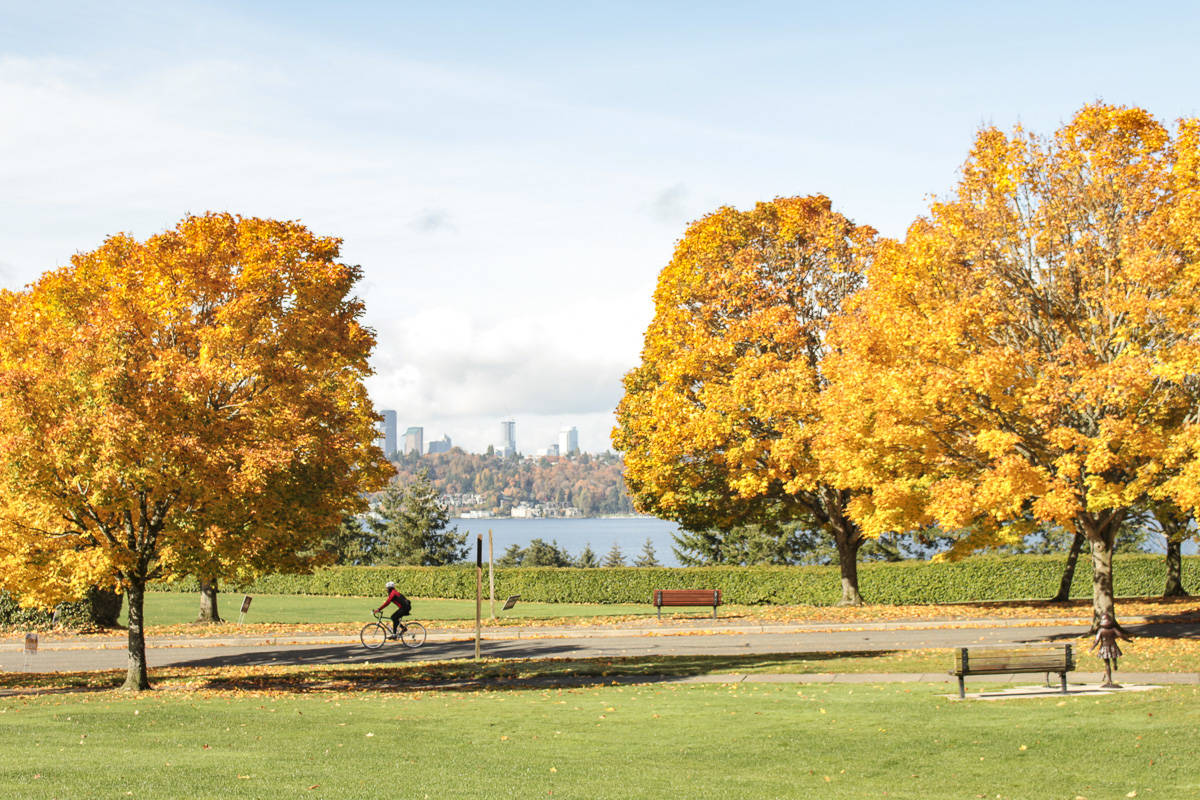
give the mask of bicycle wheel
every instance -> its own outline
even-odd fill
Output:
[[[426,631],[424,627],[420,622],[407,622],[407,630],[401,632],[400,637],[403,644],[411,648],[415,648],[420,646],[424,643],[426,636]]]
[[[388,631],[383,624],[376,622],[365,625],[360,634],[360,638],[363,646],[369,649],[378,649],[384,644],[387,638]]]

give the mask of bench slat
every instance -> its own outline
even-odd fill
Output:
[[[721,590],[655,590],[652,599],[652,603],[658,610],[661,619],[661,607],[696,606],[711,606],[713,610],[713,616],[716,617],[716,609],[721,603]]]
[[[953,673],[959,680],[960,697],[964,695],[964,677],[970,675],[1024,673],[1057,673],[1061,676],[1063,691],[1066,692],[1066,673],[1075,669],[1073,649],[1070,644],[1049,646],[1037,646],[1022,648],[957,648]]]

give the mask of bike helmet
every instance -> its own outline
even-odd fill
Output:
[[[388,581],[385,588],[390,589],[394,588],[396,584],[392,581]]]

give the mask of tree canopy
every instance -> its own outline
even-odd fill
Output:
[[[836,466],[838,484],[859,490],[850,511],[868,535],[937,524],[943,531],[964,531],[951,554],[1017,541],[1034,526],[1051,524],[1085,535],[1092,545],[1096,615],[1112,611],[1111,553],[1122,520],[1154,499],[1171,499],[1192,512],[1200,503],[1197,422],[1200,346],[1200,121],[1181,120],[1173,134],[1141,109],[1096,104],[1082,109],[1051,137],[981,129],[953,197],[933,204],[929,216],[914,223],[903,242],[886,242],[868,273],[868,286],[831,332],[835,353],[828,365],[833,388],[823,396],[824,414],[844,432],[825,442],[825,463]]]
[[[755,522],[805,520],[835,537],[843,570],[843,602],[860,602],[855,559],[863,538],[844,510],[850,495],[826,480],[814,446],[826,431],[818,400],[828,385],[822,364],[828,352],[826,330],[846,300],[860,288],[875,245],[875,231],[834,212],[827,197],[776,198],[744,212],[725,206],[691,225],[661,275],[655,293],[655,315],[646,332],[640,365],[626,376],[612,441],[626,457],[626,483],[639,510],[677,521],[687,530],[726,530]]]
[[[186,574],[235,579],[270,569],[301,567],[316,553],[323,532],[336,526],[344,512],[361,509],[363,493],[380,487],[390,469],[373,443],[375,415],[363,385],[374,335],[359,323],[363,305],[350,294],[361,270],[338,262],[339,239],[315,236],[298,223],[213,214],[183,219],[176,228],[140,242],[125,234],[112,236],[94,251],[77,254],[68,266],[48,272],[23,292],[0,292],[0,585],[29,602],[45,605],[83,593],[87,586],[119,587],[128,595],[130,664],[126,687],[147,688],[141,613],[146,581]]]

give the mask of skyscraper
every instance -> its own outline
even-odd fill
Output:
[[[397,411],[385,409],[380,412],[383,417],[382,421],[376,423],[378,434],[376,442],[387,458],[392,458],[398,450],[397,429]]]
[[[569,427],[564,426],[560,429],[558,440],[558,455],[567,456],[579,453],[578,434],[577,428],[573,426]]]
[[[501,440],[498,449],[501,455],[506,457],[516,453],[515,426],[515,420],[506,420],[501,422]]]
[[[404,442],[404,455],[412,454],[422,455],[424,451],[423,442],[423,427],[409,427],[405,433]]]
[[[432,440],[428,446],[428,454],[447,453],[452,447],[452,443],[450,437],[445,434],[442,440]]]

